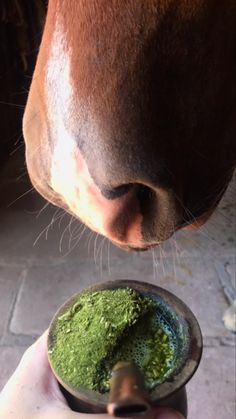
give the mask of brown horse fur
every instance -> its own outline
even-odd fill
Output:
[[[212,212],[231,178],[236,159],[235,138],[236,85],[235,80],[236,68],[235,43],[236,4],[234,0],[138,0],[49,0],[47,20],[30,93],[24,122],[27,151],[27,162],[31,178],[36,187],[46,198],[81,218],[93,228],[120,244],[138,248],[146,248],[166,239],[177,229],[196,220],[201,224],[201,218]],[[61,44],[55,33],[59,24],[63,35],[63,54],[70,59],[70,80],[73,92],[70,105],[60,113],[66,131],[76,144],[79,155],[71,157],[71,164],[78,158],[81,167],[86,167],[86,193],[91,199],[91,216],[84,215],[71,204],[75,197],[66,198],[66,189],[54,188],[52,180],[52,163],[57,143],[57,128],[53,120],[55,111],[49,111],[48,96],[57,103],[64,98],[60,91],[60,76],[48,87],[46,80],[52,50]],[[102,228],[93,225],[93,215],[101,218]],[[108,213],[111,218],[107,227],[104,220]],[[138,233],[126,234],[131,226]],[[63,75],[63,64],[58,57],[58,64]],[[82,178],[79,168],[74,180]],[[59,166],[65,163],[56,161]],[[65,166],[65,173],[70,165]],[[81,196],[78,191],[78,202]]]

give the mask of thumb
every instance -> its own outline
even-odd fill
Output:
[[[180,413],[172,409],[163,407],[159,407],[161,408],[156,408],[154,414],[154,419],[185,419],[183,415]]]

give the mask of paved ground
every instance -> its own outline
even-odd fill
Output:
[[[196,232],[181,232],[159,249],[145,253],[125,253],[115,248],[106,240],[92,233],[62,211],[46,203],[31,187],[21,160],[21,153],[17,153],[2,171],[0,191],[1,200],[0,207],[0,386],[0,390],[14,369],[27,346],[47,327],[52,316],[58,306],[71,294],[95,282],[112,278],[129,278],[142,280],[160,285],[175,293],[186,302],[198,318],[204,337],[204,349],[203,358],[198,371],[187,387],[189,399],[189,419],[234,419],[235,405],[235,336],[224,328],[222,316],[234,291],[235,279],[235,182],[231,184],[219,208],[205,227]]]

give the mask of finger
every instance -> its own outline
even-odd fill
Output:
[[[172,409],[168,408],[156,408],[155,411],[154,415],[154,419],[184,419],[184,416],[178,412]]]
[[[52,410],[52,411],[48,410],[45,412],[45,416],[41,416],[40,414],[40,419],[48,419],[50,416],[50,419],[95,419],[93,418],[100,419],[110,419],[113,417],[107,414],[93,414],[95,413],[89,414],[81,413],[77,413],[73,411],[63,411],[59,409],[55,410],[56,409]],[[159,417],[150,415],[146,416],[143,416],[143,419],[159,419]],[[177,416],[172,417],[171,415],[170,419],[181,419],[179,418],[181,417]],[[132,419],[139,419],[140,417],[141,416],[135,417],[132,416]],[[127,419],[129,419],[128,416]]]
[[[95,416],[96,418],[97,419],[108,419],[112,417],[107,414],[96,414],[96,416],[93,414],[77,413],[73,411],[67,411],[59,409],[58,408],[55,412],[54,408],[52,411],[48,410],[45,412],[45,416],[40,416],[40,419],[48,419],[50,416],[50,419],[94,419]],[[186,419],[180,413],[175,411],[175,410],[169,408],[165,408],[161,407],[162,408],[156,408],[152,409],[150,413],[148,415],[144,416],[143,415],[143,419]],[[134,416],[133,419],[135,419]]]
[[[42,366],[43,368],[47,367],[48,369],[46,360],[47,356],[47,342],[48,330],[46,330],[25,352],[22,357],[17,369],[16,370],[17,372],[21,370],[26,368],[27,366],[30,367],[32,363],[35,363],[35,357],[37,357],[37,360],[41,363],[42,361]]]
[[[111,416],[110,416],[106,414],[87,414],[77,413],[73,411],[67,411],[60,409],[47,409],[47,410],[41,413],[40,415],[40,419],[90,419],[95,419],[93,418],[100,419],[111,419]]]
[[[148,415],[143,417],[145,419],[186,419],[180,413],[175,411],[175,410],[168,408],[160,407],[162,408],[154,408]],[[94,414],[90,414],[78,413],[76,414],[73,412],[70,412],[75,414],[75,415],[76,416],[68,416],[68,419],[73,419],[71,418],[78,419],[94,419]],[[96,414],[96,418],[99,419],[107,419],[111,418],[111,416],[104,414]],[[60,419],[67,419],[67,417],[62,416],[62,418]]]
[[[48,330],[46,330],[32,346],[28,348],[28,349],[23,356],[19,366],[18,374],[20,375],[20,380],[28,383],[33,381],[33,388],[36,394],[36,390],[40,394],[47,398],[50,403],[54,400],[58,400],[67,406],[65,399],[61,392],[57,381],[52,372],[48,359],[47,348],[47,344]]]
[[[46,330],[43,335],[32,345],[26,350],[21,359],[21,360],[12,376],[8,381],[5,387],[13,386],[16,381],[23,380],[23,382],[28,380],[28,375],[31,383],[32,380],[32,374],[35,378],[37,370],[35,372],[34,366],[35,362],[40,368],[40,374],[47,374],[50,370],[45,358],[46,346],[47,334]]]
[[[26,350],[16,370],[2,391],[4,398],[10,399],[12,397],[20,399],[29,401],[31,405],[36,404],[42,405],[54,403],[68,409],[66,401],[59,388],[57,381],[52,372],[48,361],[47,352],[47,339],[48,331],[46,331],[33,345]]]

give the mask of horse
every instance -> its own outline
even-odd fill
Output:
[[[164,242],[176,231],[183,228],[197,228],[206,222],[218,204],[232,176],[236,161],[236,83],[235,79],[236,69],[236,4],[234,0],[222,2],[208,0],[49,0],[46,21],[23,120],[27,167],[33,185],[47,200],[67,211],[123,249],[145,250]]]

